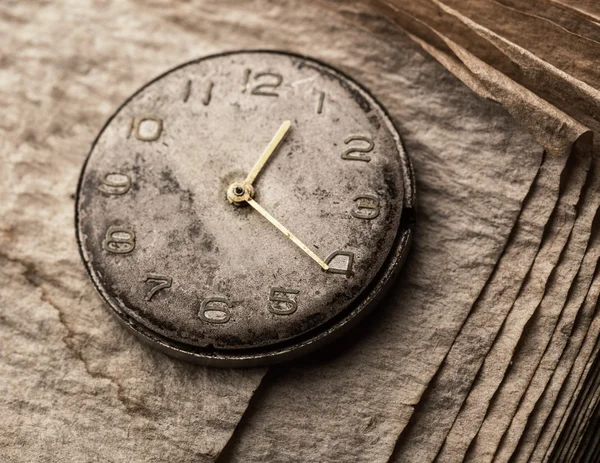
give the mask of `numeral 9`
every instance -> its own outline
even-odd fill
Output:
[[[115,172],[106,174],[102,180],[102,183],[98,186],[98,190],[104,193],[111,195],[122,195],[128,192],[131,186],[131,179],[127,175],[120,173]]]

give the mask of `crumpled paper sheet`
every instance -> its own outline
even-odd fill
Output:
[[[480,432],[483,419],[488,417],[488,407],[511,362],[518,342],[526,325],[544,297],[547,283],[560,258],[564,247],[572,231],[575,219],[574,211],[586,176],[585,172],[590,160],[584,156],[573,167],[574,176],[566,182],[569,191],[560,196],[557,212],[549,228],[550,234],[538,253],[523,285],[520,289],[519,294],[502,325],[501,329],[477,374],[477,378],[453,425],[438,457],[440,461],[456,461],[464,458],[473,438]],[[485,310],[493,310],[494,306],[490,304]]]
[[[532,453],[532,459],[536,461],[540,460],[551,454],[564,429],[569,430],[570,426],[565,426],[576,404],[582,399],[585,381],[590,375],[593,360],[598,354],[600,342],[598,338],[600,334],[600,318],[596,309],[594,315],[595,315],[573,365],[567,377],[564,382],[554,406],[542,429],[542,432]],[[595,284],[600,286],[600,282],[596,279]]]
[[[506,461],[513,456],[522,437],[530,416],[536,407],[543,407],[536,415],[537,425],[530,424],[527,434],[538,434],[541,429],[539,418],[546,416],[547,404],[537,404],[546,388],[555,390],[565,378],[554,374],[561,360],[563,369],[575,359],[573,353],[578,348],[580,337],[574,326],[577,321],[583,320],[583,331],[589,326],[589,310],[587,306],[596,302],[598,297],[590,287],[598,262],[600,247],[598,240],[599,203],[600,175],[598,175],[598,160],[595,156],[583,201],[578,208],[577,222],[585,223],[585,233],[581,234],[574,230],[564,254],[563,261],[555,271],[554,283],[545,296],[546,308],[542,305],[534,317],[511,367],[512,382],[505,380],[499,394],[495,399],[496,412],[506,424],[508,418],[512,419],[508,428],[495,420],[496,440],[501,436],[494,458],[500,461]],[[569,279],[560,275],[560,267],[566,263],[569,254],[585,256],[572,287],[567,287]],[[568,292],[568,301],[562,309],[557,291]],[[504,390],[512,390],[512,394],[503,400],[499,398]],[[591,119],[586,122],[597,132],[597,123]],[[584,242],[576,243],[579,238],[585,240],[591,231],[590,241],[584,246]],[[571,349],[565,351],[566,344],[573,336]],[[515,381],[520,382],[528,387],[515,388]],[[520,357],[522,367],[520,371],[515,365]],[[493,438],[489,434],[482,441],[492,442]],[[543,357],[537,367],[533,368],[543,352]],[[596,143],[594,153],[600,152]],[[486,421],[494,422],[489,415]],[[516,414],[511,413],[518,406]],[[524,454],[531,455],[528,449]],[[554,311],[553,316],[547,316]],[[531,438],[526,434],[525,439]]]
[[[541,218],[549,218],[556,205],[561,175],[565,166],[565,157],[550,157],[545,158],[544,164],[529,195],[525,200],[522,211],[504,252],[484,290],[480,295],[439,371],[436,374],[411,420],[411,424],[401,435],[394,455],[396,460],[411,457],[425,461],[433,459],[438,452],[468,392],[478,370],[495,337],[495,333],[503,321],[539,248],[546,222],[539,223]]]
[[[573,288],[572,284],[578,272],[587,248],[591,232],[592,222],[600,204],[600,197],[597,193],[600,186],[600,176],[590,176],[592,183],[586,186],[585,192],[577,207],[577,216],[568,241],[557,265],[553,268],[542,299],[532,315],[527,321],[518,348],[510,359],[510,366],[494,392],[493,400],[487,410],[485,419],[477,433],[477,438],[472,442],[467,456],[469,461],[489,461],[497,454],[497,448],[514,416],[524,394],[531,386],[531,381],[555,331],[559,319],[564,312],[567,299]],[[484,370],[480,371],[479,382],[483,382]],[[495,361],[489,353],[486,362]],[[510,317],[506,320],[506,325],[512,325]],[[596,163],[593,168],[599,168]],[[514,308],[510,315],[515,313]]]
[[[594,0],[552,0],[556,3],[568,7],[579,14],[583,17],[590,21],[600,22],[600,5]]]
[[[249,409],[223,457],[223,461],[322,461],[386,461],[391,452],[398,434],[406,422],[408,405],[415,401],[437,366],[433,357],[437,350],[441,359],[486,278],[485,270],[479,266],[468,298],[452,303],[462,293],[466,293],[465,284],[451,277],[445,262],[461,254],[457,248],[437,245],[437,238],[449,232],[438,228],[432,233],[428,221],[441,214],[435,205],[443,203],[452,190],[445,187],[441,197],[426,187],[419,197],[423,226],[416,234],[418,239],[406,269],[406,279],[391,296],[357,345],[334,358],[319,362],[313,359],[292,369],[284,368],[266,376],[261,387],[262,392],[255,396]],[[413,154],[419,185],[425,185],[437,183],[436,165],[443,165],[448,172],[456,172],[467,180],[472,161],[466,152],[456,159],[456,167],[450,165],[453,154],[448,150],[458,148],[455,141],[437,149],[443,152],[443,161],[428,153],[427,146],[436,143],[437,136],[424,139],[419,145],[411,139],[420,137],[422,121],[431,117],[426,108],[431,102],[414,83],[405,76],[406,82],[396,82],[393,88],[385,89],[385,99],[394,116],[400,111],[406,112],[396,118],[402,126],[407,149]],[[410,76],[413,72],[393,66],[408,54],[410,64],[425,66],[408,52],[415,47],[406,41],[399,56],[390,49],[385,64],[372,59],[372,66],[377,66],[377,74],[385,76],[397,75]],[[433,64],[419,72],[420,86],[429,87],[428,75],[438,94],[447,88]],[[370,37],[360,34],[353,49],[376,49],[369,45]],[[461,215],[455,218],[445,216],[444,227],[463,227]],[[445,307],[452,307],[453,329],[443,315]],[[441,268],[425,270],[421,265],[434,259]],[[446,300],[436,313],[437,296],[447,292]],[[468,229],[451,234],[467,239]],[[453,99],[444,102],[446,112],[451,111]],[[469,209],[473,209],[479,200],[479,194],[472,194],[474,203]],[[470,262],[477,261],[471,252],[464,257]],[[488,275],[501,250],[500,246],[488,271]],[[460,124],[466,125],[467,116],[463,113]],[[447,133],[442,139],[454,139],[454,135]],[[460,272],[465,275],[469,270],[463,265]],[[439,272],[438,276],[429,275],[429,270]],[[368,84],[378,93],[377,84]],[[411,95],[419,95],[420,103]],[[408,373],[419,382],[407,378]],[[418,327],[413,334],[410,327]],[[447,127],[452,132],[459,128]],[[426,162],[419,159],[427,155]],[[458,118],[449,116],[448,121]]]
[[[74,195],[82,163],[99,129],[119,104],[144,82],[180,62],[220,49],[226,45],[163,22],[139,5],[117,1],[97,3],[76,0],[50,3],[13,1],[0,3],[0,99],[3,105],[0,120],[0,282],[0,458],[3,462],[164,461],[190,462],[213,461],[229,438],[262,376],[262,370],[220,370],[203,368],[174,360],[142,345],[118,324],[95,292],[85,272],[76,245],[74,231]]]
[[[577,449],[577,445],[582,437],[582,429],[588,425],[591,408],[598,402],[600,394],[600,370],[598,367],[599,362],[598,360],[599,346],[598,341],[586,366],[587,374],[584,381],[580,383],[580,392],[577,396],[573,407],[568,415],[565,415],[563,423],[561,423],[563,432],[554,436],[554,442],[555,448],[553,461],[565,461]]]
[[[411,427],[401,437],[396,455],[398,460],[417,455],[425,460],[436,455],[447,432],[480,366],[484,356],[493,341],[497,330],[504,320],[505,315],[521,286],[524,276],[530,269],[529,264],[538,249],[544,223],[538,225],[534,220],[549,215],[539,206],[544,206],[542,199],[552,200],[552,195],[543,196],[549,192],[549,188],[539,190],[540,198],[536,198],[534,186],[534,191],[527,200],[512,237],[491,279],[477,302],[437,375],[430,387],[421,407],[417,411]],[[560,211],[548,227],[551,231],[546,239],[546,249],[548,243],[556,243],[557,231],[564,230],[565,214],[567,209],[564,204],[554,211]],[[546,167],[550,167],[551,160],[555,163],[560,160],[552,157],[546,160]],[[550,169],[543,169],[542,173],[552,173]],[[555,195],[558,191],[558,184],[551,185],[556,189]],[[546,201],[552,210],[554,203]],[[559,182],[555,173],[555,183]],[[462,388],[462,394],[456,394]]]
[[[561,435],[556,447],[556,449],[554,461],[573,461],[574,456],[582,451],[582,446],[586,446],[583,441],[590,425],[590,418],[600,399],[600,376],[599,363],[597,358],[590,370],[591,375],[588,379],[588,383],[582,404],[578,409],[574,418],[570,422],[571,427]]]
[[[541,148],[498,106],[476,97],[409,42],[399,51],[339,24],[333,15],[274,2],[181,4],[105,2],[101,5],[74,1],[58,4],[4,3],[0,30],[10,52],[3,52],[2,94],[7,115],[3,118],[2,247],[4,289],[1,294],[2,378],[3,452],[11,461],[33,461],[50,455],[58,460],[171,461],[212,461],[231,434],[264,370],[214,370],[180,363],[139,344],[112,319],[86,279],[73,241],[73,194],[82,161],[99,127],[124,98],[152,76],[180,62],[221,49],[269,45],[312,54],[347,70],[368,85],[393,113],[414,156],[422,191],[420,235],[410,261],[416,277],[403,283],[355,347],[321,364],[279,370],[279,380],[267,383],[262,398],[278,397],[274,390],[288,388],[287,375],[304,377],[309,396],[286,397],[282,415],[293,421],[293,432],[277,443],[292,449],[315,438],[309,426],[324,422],[322,439],[303,460],[352,455],[359,450],[361,459],[389,454],[396,437],[445,352],[501,252],[541,161]],[[293,420],[294,403],[310,410],[313,399],[324,405],[315,413]],[[366,428],[365,451],[355,445]],[[347,436],[347,448],[337,445],[338,436]],[[262,405],[266,412],[282,411]],[[271,444],[275,436],[261,436]],[[447,311],[446,304],[461,311]]]

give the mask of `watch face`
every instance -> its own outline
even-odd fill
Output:
[[[296,355],[336,332],[367,309],[397,269],[405,253],[410,232],[407,222],[412,211],[413,183],[409,163],[395,128],[380,105],[362,88],[336,70],[308,58],[277,52],[238,52],[209,57],[180,66],[143,87],[118,110],[98,136],[83,169],[77,197],[77,234],[82,256],[95,285],[117,315],[139,335],[171,353],[209,364],[242,365],[265,363]]]

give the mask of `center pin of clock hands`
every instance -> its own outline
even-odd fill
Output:
[[[259,213],[323,268],[323,270],[328,270],[329,266],[284,226],[253,199],[255,191],[252,184],[283,139],[291,126],[291,121],[284,121],[279,128],[249,173],[244,182],[236,182],[230,185],[227,191],[227,198],[230,203],[237,206],[248,204]]]

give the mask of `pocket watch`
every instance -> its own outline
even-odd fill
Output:
[[[415,184],[411,166],[397,131],[383,107],[363,87],[338,70],[316,60],[282,51],[238,51],[205,57],[174,68],[142,87],[117,110],[97,136],[81,172],[76,199],[76,233],[81,256],[95,287],[121,322],[145,341],[171,355],[211,366],[255,366],[289,359],[317,348],[359,323],[393,281],[407,253],[414,221]]]

